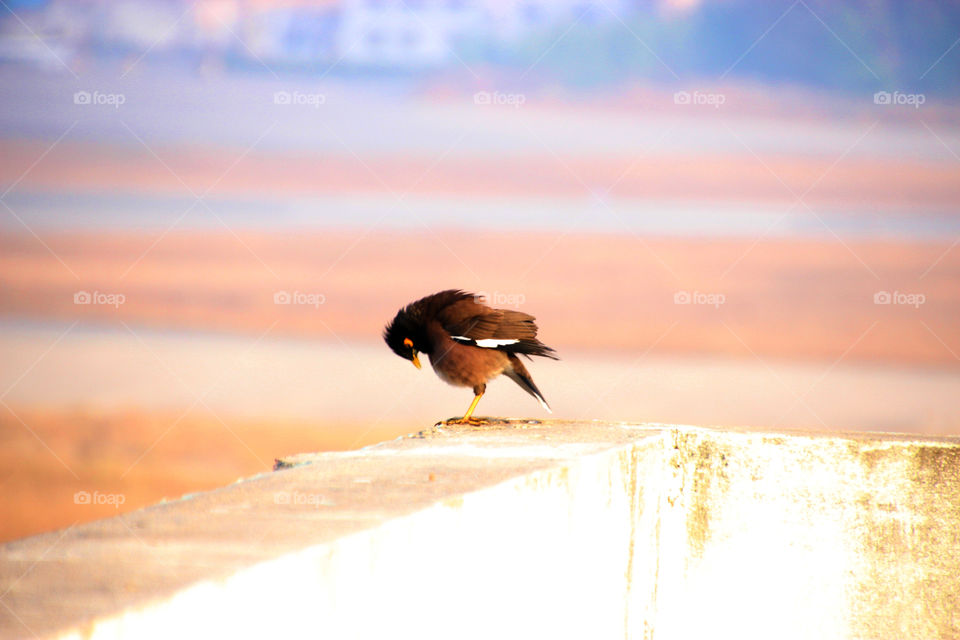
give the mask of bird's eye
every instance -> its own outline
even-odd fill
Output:
[[[406,338],[403,340],[403,344],[408,347],[413,347],[413,343],[411,339],[410,338]]]

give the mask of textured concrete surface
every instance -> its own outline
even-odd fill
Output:
[[[0,546],[0,637],[356,637],[413,635],[420,637],[855,638],[960,638],[960,438],[921,439],[885,434],[815,434],[586,422],[506,422],[480,428],[444,427],[355,452],[305,455],[286,460],[279,471],[107,520]]]

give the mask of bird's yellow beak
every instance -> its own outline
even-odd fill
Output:
[[[412,359],[411,359],[413,364],[417,369],[421,369],[421,365],[419,360],[418,357],[418,353],[415,349],[412,353]]]

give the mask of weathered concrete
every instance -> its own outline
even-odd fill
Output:
[[[841,638],[960,638],[960,438],[920,439],[905,436],[778,433],[656,425],[515,422],[484,428],[447,428],[353,452],[298,456],[287,467],[222,489],[85,525],[0,546],[0,637],[357,637],[413,635],[420,637]]]

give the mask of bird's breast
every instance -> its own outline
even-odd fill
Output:
[[[431,366],[440,378],[450,385],[472,387],[484,384],[504,371],[509,361],[505,354],[494,349],[488,349],[460,345],[449,339],[444,341],[442,348],[436,349],[430,356]]]

